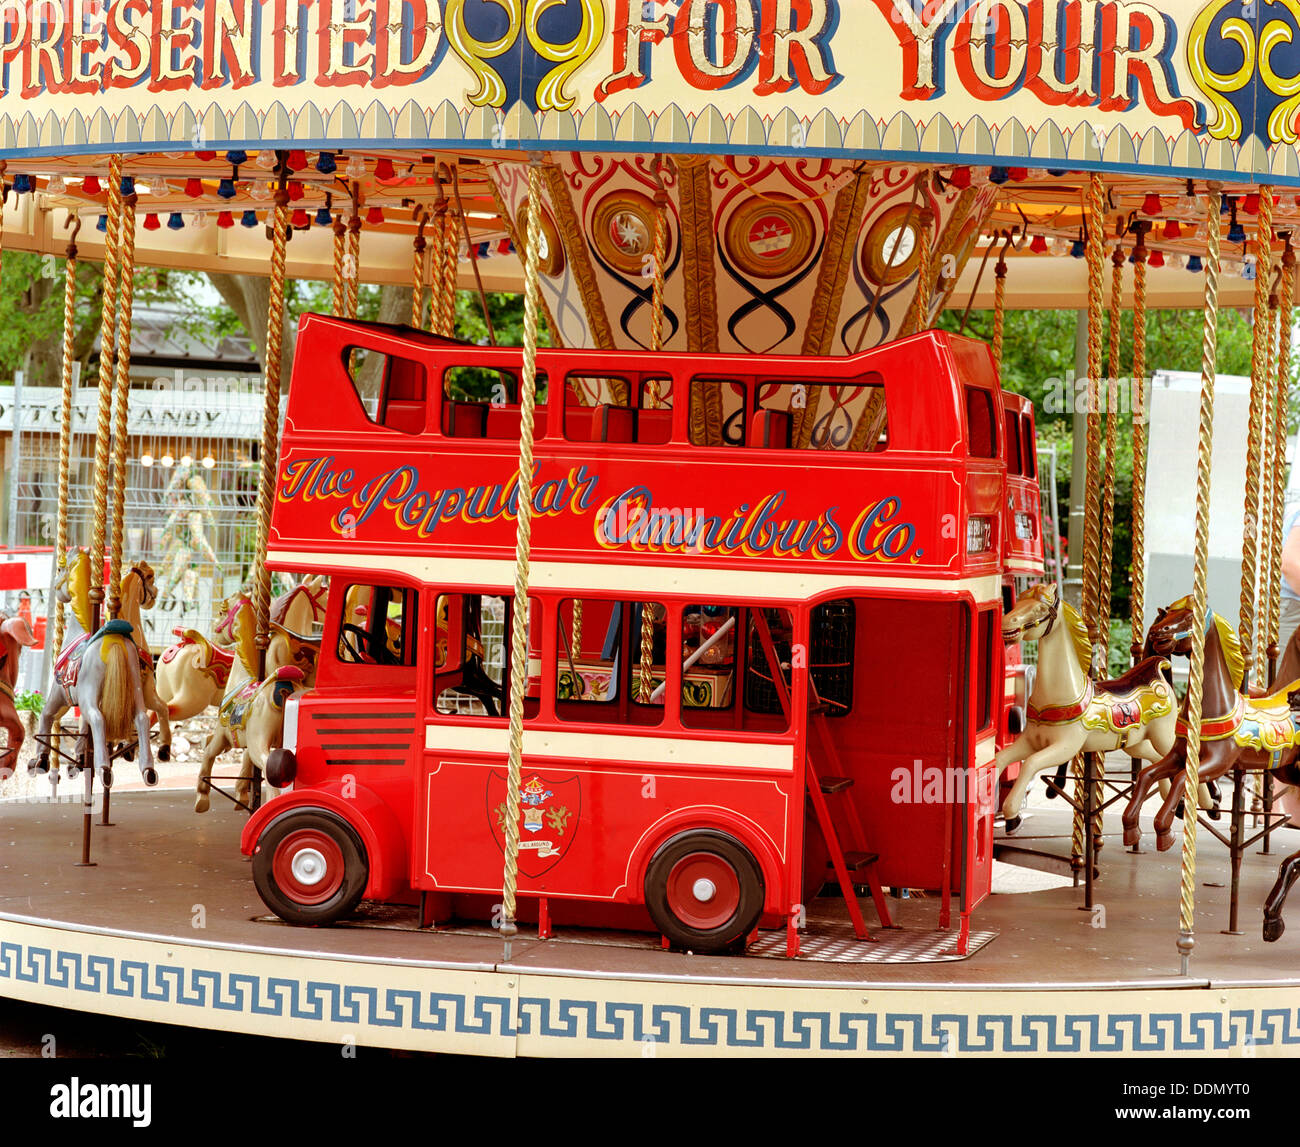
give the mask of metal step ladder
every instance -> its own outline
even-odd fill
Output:
[[[808,678],[810,698],[809,713],[811,731],[816,735],[818,754],[807,744],[805,754],[805,786],[830,856],[830,861],[845,902],[856,938],[870,941],[858,898],[853,876],[858,875],[869,887],[882,927],[893,927],[886,900],[876,870],[877,854],[869,850],[857,808],[848,795],[854,784],[853,778],[844,775],[839,756],[826,722],[826,705],[819,697],[810,672]],[[783,712],[790,718],[790,695],[764,610],[753,610],[753,618]],[[844,851],[828,799],[836,799],[848,828],[850,849]],[[818,770],[814,758],[820,754],[829,769],[823,776]],[[792,937],[787,948],[796,946],[796,939]]]

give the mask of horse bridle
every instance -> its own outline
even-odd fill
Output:
[[[1059,617],[1060,609],[1059,597],[1055,603],[1044,600],[1044,598],[1034,594],[1035,599],[1047,609],[1048,613],[1047,625],[1037,640],[1044,640],[1051,632]],[[1026,625],[1021,627],[1014,637],[1008,638],[1004,633],[1004,640],[1019,640],[1030,626]]]

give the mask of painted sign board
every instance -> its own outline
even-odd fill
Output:
[[[816,155],[1076,169],[1104,168],[1201,177],[1245,178],[1300,185],[1297,133],[1300,106],[1300,6],[1289,0],[944,0],[152,0],[0,1],[0,156],[109,151],[184,151],[269,146],[487,149]]]

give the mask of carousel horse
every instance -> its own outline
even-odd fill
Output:
[[[19,616],[7,617],[0,613],[0,725],[8,734],[7,746],[0,754],[0,779],[11,775],[17,765],[20,751],[25,739],[25,730],[16,710],[15,695],[21,649],[35,644],[35,638],[25,618]]]
[[[233,624],[237,657],[219,707],[219,723],[205,747],[203,760],[196,786],[195,812],[206,812],[209,808],[210,776],[217,756],[230,749],[243,749],[241,773],[236,786],[236,799],[246,804],[254,767],[265,770],[266,756],[282,743],[285,701],[308,688],[314,679],[319,642],[308,640],[273,622],[266,652],[264,677],[259,678],[254,615],[251,603],[243,598],[237,607]]]
[[[1088,675],[1091,652],[1088,636],[1079,614],[1067,603],[1061,603],[1057,586],[1045,584],[1028,588],[1002,622],[1003,641],[1038,640],[1038,669],[1029,701],[1025,732],[993,758],[999,776],[1011,762],[1023,761],[1022,768],[1003,804],[1007,832],[1014,832],[1020,822],[1019,814],[1027,788],[1038,773],[1065,763],[1082,752],[1105,752],[1118,749],[1153,762],[1161,760],[1173,745],[1176,715],[1175,694],[1166,673],[1170,663],[1162,657],[1147,658],[1117,680],[1093,681]]]
[[[220,603],[222,618],[216,625],[211,639],[193,629],[176,628],[172,631],[180,640],[167,648],[160,657],[158,668],[158,694],[167,703],[170,720],[188,719],[221,701],[236,657],[231,647],[235,640],[232,627],[242,602],[249,600],[244,594]],[[271,603],[271,620],[296,633],[312,632],[324,617],[328,578],[321,576],[308,578]]]
[[[153,571],[146,562],[136,563],[122,578],[120,588],[120,618],[111,619],[93,634],[86,633],[90,623],[90,561],[86,550],[76,550],[55,588],[59,598],[72,606],[72,636],[55,661],[52,686],[41,715],[39,733],[45,745],[51,729],[71,706],[79,707],[93,747],[95,768],[103,775],[110,764],[110,744],[136,742],[139,750],[139,767],[146,784],[157,784],[149,736],[151,711],[158,716],[162,741],[158,754],[160,761],[169,760],[171,736],[166,707],[158,698],[154,686],[153,662],[145,641],[140,611],[156,601]],[[45,747],[32,770],[48,773],[51,753]]]
[[[1300,782],[1300,747],[1296,743],[1300,730],[1288,696],[1300,688],[1300,680],[1288,682],[1263,697],[1242,695],[1239,686],[1245,665],[1239,638],[1229,622],[1212,611],[1207,611],[1204,641],[1204,668],[1199,779],[1211,782],[1235,770],[1270,770],[1286,784]],[[1170,790],[1155,817],[1158,850],[1165,851],[1173,844],[1172,822],[1184,789],[1178,782],[1184,772],[1186,752],[1186,701],[1177,724],[1177,739],[1172,749],[1162,760],[1140,772],[1135,789],[1123,816],[1125,845],[1140,841],[1140,811],[1153,786],[1162,780],[1170,781]],[[1192,604],[1186,597],[1172,607],[1153,625],[1149,639],[1154,648],[1172,648],[1183,640]]]

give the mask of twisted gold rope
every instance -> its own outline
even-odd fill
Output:
[[[360,252],[362,221],[359,213],[354,213],[348,224],[348,258],[350,274],[344,274],[346,318],[355,320],[358,315],[358,305],[360,274]]]
[[[1267,299],[1270,276],[1272,224],[1272,188],[1265,186],[1260,188],[1256,249],[1256,274],[1254,296],[1254,321],[1248,437],[1239,627],[1244,666],[1241,687],[1248,691],[1255,654],[1255,625],[1262,447],[1268,384],[1267,348],[1268,338],[1268,318]]]
[[[1100,461],[1101,439],[1098,410],[1098,381],[1102,367],[1102,315],[1105,214],[1104,189],[1100,175],[1094,174],[1090,180],[1088,236],[1086,250],[1088,269],[1088,374],[1087,451],[1084,546],[1081,574],[1083,615],[1095,654],[1098,638],[1098,571],[1100,555]],[[1071,846],[1072,868],[1082,867],[1085,848],[1085,824],[1082,810],[1086,794],[1083,755],[1076,755],[1071,765],[1075,802]]]
[[[430,302],[429,327],[430,333],[439,334],[441,329],[442,302],[446,278],[444,272],[446,218],[448,207],[448,202],[439,183],[439,197],[434,208],[434,218],[430,275],[431,297]]]
[[[1273,538],[1275,529],[1280,528],[1274,521],[1273,489],[1275,425],[1277,412],[1275,394],[1277,382],[1274,369],[1278,298],[1276,291],[1269,289],[1265,360],[1263,428],[1261,443],[1261,491],[1259,569],[1257,580],[1255,647],[1256,682],[1263,681],[1273,635],[1270,626],[1271,602],[1276,572],[1273,566]]]
[[[1122,294],[1123,250],[1117,246],[1112,256],[1112,280],[1110,326],[1110,347],[1105,424],[1105,453],[1102,483],[1102,521],[1100,535],[1100,550],[1097,571],[1097,599],[1099,636],[1104,649],[1101,672],[1104,677],[1108,660],[1112,573],[1117,431],[1118,386],[1121,366]]]
[[[1211,183],[1207,189],[1206,227],[1207,247],[1203,317],[1202,379],[1198,447],[1195,548],[1193,588],[1193,638],[1187,699],[1183,834],[1181,863],[1180,924],[1177,945],[1185,975],[1194,945],[1197,817],[1204,671],[1204,641],[1207,607],[1207,574],[1215,376],[1217,367],[1217,306],[1220,265],[1220,187]]]
[[[509,758],[505,839],[505,861],[502,932],[508,946],[517,929],[515,923],[519,836],[519,815],[524,695],[526,683],[528,599],[532,504],[533,448],[536,390],[536,365],[540,284],[539,267],[542,173],[540,162],[534,158],[529,169],[529,202],[525,268],[524,358],[520,389],[521,423],[516,534],[516,559],[514,612],[512,629]]]
[[[332,312],[335,317],[346,317],[346,299],[344,271],[347,227],[341,213],[334,217],[333,226],[333,259]]]
[[[92,606],[103,602],[103,568],[109,491],[108,476],[113,391],[117,309],[118,241],[122,200],[121,191],[122,155],[110,156],[107,193],[101,324],[101,346],[98,379],[99,399],[97,420],[92,502],[91,585],[89,596]]]
[[[441,297],[441,313],[439,323],[439,333],[445,337],[455,337],[458,276],[458,262],[460,239],[456,214],[450,204],[443,218],[443,240],[444,250],[442,268],[444,282]]]
[[[1134,252],[1134,269],[1132,395],[1132,488],[1130,592],[1131,630],[1131,652],[1134,662],[1140,656],[1144,643],[1146,438],[1145,387],[1147,252],[1140,241]]]
[[[413,244],[411,326],[417,330],[423,328],[423,318],[427,256],[427,241],[424,234],[424,225],[422,217],[423,208],[417,208],[416,216],[419,229]]]
[[[1272,536],[1274,581],[1270,594],[1270,636],[1273,647],[1272,655],[1275,659],[1280,652],[1279,646],[1284,638],[1289,639],[1290,634],[1282,635],[1279,630],[1280,610],[1282,535],[1285,512],[1286,466],[1286,446],[1289,416],[1290,366],[1296,259],[1289,236],[1282,257],[1282,271],[1280,287],[1278,346],[1276,373],[1277,381],[1275,398],[1276,406],[1273,449],[1273,506],[1274,532]]]
[[[668,237],[668,216],[669,204],[667,195],[661,185],[654,198],[656,211],[653,244],[653,274],[650,349],[655,354],[663,349],[663,339]],[[649,704],[654,691],[653,670],[654,609],[652,603],[642,602],[638,701]],[[659,399],[657,381],[650,380],[646,406],[656,407]]]
[[[62,367],[62,398],[59,443],[58,483],[55,550],[57,566],[60,571],[67,569],[67,560],[72,424],[73,369],[75,334],[75,305],[77,262],[77,249],[74,237],[67,246],[65,273],[64,321]],[[62,651],[65,631],[65,603],[55,594],[54,607],[54,634],[51,648],[55,655]],[[59,725],[56,721],[51,732],[51,749],[56,758],[59,750]]]
[[[278,467],[279,417],[281,387],[286,259],[290,214],[287,190],[281,187],[276,196],[273,220],[273,239],[266,344],[266,375],[257,503],[257,529],[254,568],[256,577],[254,606],[256,645],[262,660],[269,642],[271,573],[266,564],[272,510]]]
[[[1005,301],[1007,266],[1004,257],[1000,255],[995,267],[994,312],[994,324],[992,346],[992,351],[996,366],[1000,374],[1002,362],[1005,324]]]
[[[121,582],[123,575],[123,540],[130,380],[133,298],[135,271],[136,197],[132,194],[124,198],[119,226],[120,268],[119,272],[115,407],[114,412],[115,424],[113,446],[113,497],[110,527],[110,569],[108,593],[108,609],[111,617],[119,618],[121,602]]]

